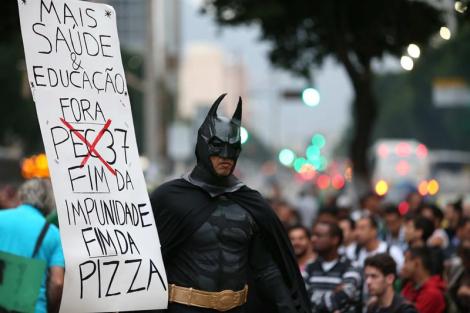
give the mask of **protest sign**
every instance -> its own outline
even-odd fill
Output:
[[[64,289],[62,299],[61,312],[101,312],[139,310],[163,308],[167,306],[167,280],[161,256],[159,240],[139,159],[124,70],[122,64],[116,25],[116,13],[111,6],[83,1],[43,0],[18,0],[21,27],[29,81],[35,103],[49,166],[59,218],[60,230],[66,265]]]

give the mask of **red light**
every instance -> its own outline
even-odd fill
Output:
[[[416,149],[416,153],[419,158],[423,158],[427,157],[428,153],[428,149],[427,148],[424,144],[419,144]]]
[[[402,176],[403,176],[407,175],[410,169],[409,163],[407,161],[401,160],[403,161],[398,162],[395,168],[396,168],[397,173]]]
[[[401,202],[398,206],[398,208],[399,212],[402,216],[407,214],[409,210],[409,204],[405,201]]]
[[[387,157],[389,153],[389,149],[388,148],[385,144],[380,144],[382,145],[379,145],[377,149],[377,154],[378,152],[379,157],[384,158],[386,158]]]
[[[316,172],[312,165],[308,164],[305,164],[301,169],[300,174],[303,180],[307,181],[312,179],[315,177],[316,173]]]
[[[307,172],[304,172],[300,174],[303,180],[307,181],[313,179],[315,176],[315,172],[311,171]]]
[[[343,188],[345,184],[345,179],[340,175],[335,175],[332,179],[332,183],[331,181],[333,188],[334,188],[338,190]]]
[[[397,145],[395,149],[396,154],[400,156],[401,157],[405,157],[411,154],[411,146],[407,143],[402,142],[398,144]]]
[[[328,188],[330,184],[330,177],[327,175],[320,175],[317,180],[317,184],[318,188],[323,190],[324,189]]]

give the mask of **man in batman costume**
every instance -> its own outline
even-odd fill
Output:
[[[258,192],[247,187],[232,174],[241,149],[240,129],[242,114],[241,97],[232,119],[217,116],[217,108],[226,94],[222,94],[213,104],[198,132],[196,150],[197,164],[191,172],[182,178],[165,183],[155,190],[150,196],[159,235],[169,286],[169,304],[167,313],[220,312],[246,313],[251,312],[305,313],[310,312],[308,297],[290,243],[281,223],[267,203]]]

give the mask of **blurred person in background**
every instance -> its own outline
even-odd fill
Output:
[[[324,221],[327,222],[331,222],[336,223],[338,220],[337,213],[337,209],[334,207],[329,207],[325,208],[321,208],[319,212],[316,221],[315,219],[315,223]]]
[[[463,249],[466,247],[470,247],[470,218],[462,218],[459,222],[456,231],[455,241],[458,246],[452,249],[452,253],[445,262],[445,276],[449,282],[453,280],[452,277],[455,277],[455,273],[463,269],[461,249]]]
[[[450,306],[447,312],[454,313],[465,313],[470,312],[470,242],[467,244],[461,245],[458,250],[458,254],[459,262],[455,264],[453,268],[452,268],[448,277],[448,302]]]
[[[54,205],[54,200],[50,181],[47,179],[33,179],[25,182],[19,189],[18,194],[21,205],[15,208],[0,211],[0,251],[24,257],[31,257],[37,239],[46,222],[45,216],[48,214]],[[35,313],[43,313],[47,312],[51,313],[58,312],[61,299],[64,276],[64,259],[59,232],[56,226],[50,225],[47,231],[37,254],[37,258],[46,261],[47,266],[44,275],[35,309]]]
[[[405,239],[407,243],[408,247],[412,248],[417,247],[422,247],[426,246],[428,240],[434,232],[434,225],[432,221],[422,216],[414,216],[410,215],[405,218]]]
[[[384,240],[386,233],[386,227],[383,218],[382,199],[384,199],[373,191],[371,191],[360,199],[360,203],[362,216],[365,215],[369,215],[374,217],[378,227],[378,233],[379,239]]]
[[[463,212],[462,203],[463,199],[460,198],[456,201],[452,203],[448,203],[445,207],[444,214],[446,225],[445,230],[449,238],[450,244],[454,250],[459,244],[455,241],[457,228],[458,228],[459,222],[463,217]]]
[[[416,308],[402,297],[394,291],[394,282],[397,276],[396,264],[393,258],[385,253],[381,253],[368,257],[365,261],[365,266],[364,273],[365,285],[371,297],[367,306],[367,313],[417,313]]]
[[[282,201],[282,190],[278,180],[273,177],[269,177],[267,182],[268,186],[268,191],[264,193],[266,197],[270,199],[269,201],[272,203],[276,203],[280,201]]]
[[[362,283],[361,275],[357,268],[354,268],[351,261],[345,256],[338,253],[338,249],[341,244],[343,237],[341,229],[337,223],[325,221],[323,222],[318,222],[313,226],[312,239],[313,249],[318,255],[317,259],[306,267],[307,278],[306,281],[307,289],[314,312],[356,312],[361,307],[360,302],[360,292]]]
[[[358,247],[355,252],[354,260],[357,262],[358,266],[363,267],[365,259],[370,256],[380,253],[385,253],[390,254],[395,261],[398,269],[401,269],[404,260],[402,251],[396,246],[390,245],[378,238],[378,223],[374,217],[370,216],[363,216],[356,223],[356,236]]]
[[[406,202],[408,203],[409,211],[408,213],[414,215],[412,214],[417,214],[420,207],[421,207],[423,200],[423,198],[418,191],[413,191],[409,193],[406,198]]]
[[[286,230],[291,227],[300,223],[298,214],[297,213],[290,205],[287,201],[283,200],[275,202],[273,209]]]
[[[333,192],[328,192],[327,190],[327,192],[323,194],[323,198],[322,205],[323,208],[334,208],[337,212],[337,203],[339,196],[337,193]]]
[[[5,185],[0,188],[0,210],[2,209],[11,208],[15,207],[19,205],[19,201],[16,188],[11,185]]]
[[[365,215],[380,215],[380,211],[381,197],[376,194],[375,192],[371,191],[369,191],[361,197],[360,196],[359,203],[359,210],[355,210],[351,215],[352,219],[356,221],[362,216]]]
[[[405,262],[400,274],[401,277],[407,281],[402,291],[403,297],[413,303],[414,303],[419,313],[445,313],[446,305],[444,294],[445,290],[445,283],[440,275],[435,273],[437,261],[443,263],[443,259],[434,254],[432,249],[428,247],[416,247],[408,250],[405,254]]]
[[[351,196],[345,193],[341,193],[337,198],[336,204],[335,204],[338,209],[339,213],[338,215],[338,219],[351,218],[352,212],[353,214],[353,208],[352,210],[353,205],[352,201]]]
[[[292,245],[302,277],[306,280],[306,275],[305,268],[309,263],[313,262],[316,256],[312,249],[312,245],[310,232],[305,226],[301,225],[296,225],[288,228],[288,235]]]
[[[463,215],[461,216],[470,218],[470,197],[466,197],[462,202],[462,207]]]
[[[314,220],[316,219],[318,212],[319,207],[318,202],[316,198],[313,194],[313,191],[307,190],[306,188],[300,192],[296,202],[295,203],[296,208],[300,218],[300,222],[306,227],[310,229]]]
[[[387,232],[386,230],[386,234],[385,241],[390,245],[394,245],[400,248],[403,252],[406,250],[407,246],[405,238],[405,231],[403,223],[403,218],[398,209],[397,205],[388,205],[385,209],[384,216]]]
[[[459,246],[462,245],[470,245],[470,217],[465,217],[459,221],[459,224],[456,233],[456,238],[457,236]]]
[[[399,271],[401,269],[404,260],[402,251],[398,247],[389,245],[384,241],[380,240],[378,237],[378,223],[374,217],[370,216],[363,216],[356,223],[356,235],[358,247],[355,252],[354,259],[356,266],[363,268],[366,258],[381,253],[385,253],[391,256],[394,260]],[[368,292],[364,284],[362,292],[362,300],[368,299]]]
[[[366,194],[360,199],[360,204],[361,210],[366,211],[373,215],[380,215],[381,211],[381,202],[382,198],[374,192],[372,191],[371,191]]]
[[[357,248],[357,245],[355,233],[355,229],[356,225],[354,220],[348,217],[343,219],[339,220],[339,226],[342,230],[343,234],[343,240],[342,244],[339,249],[339,253],[345,255],[351,260],[353,260],[355,256],[355,252]]]
[[[424,204],[420,209],[420,213],[423,217],[427,218],[433,222],[434,226],[434,232],[427,241],[428,246],[436,247],[440,248],[444,250],[448,248],[449,244],[449,239],[446,232],[442,227],[442,223],[444,218],[444,214],[438,206],[434,204]]]

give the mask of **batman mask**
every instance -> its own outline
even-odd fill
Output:
[[[222,94],[213,104],[198,131],[197,143],[195,151],[197,159],[197,164],[188,177],[188,181],[201,187],[207,190],[212,194],[216,194],[233,190],[240,187],[241,184],[232,173],[234,169],[239,155],[241,151],[241,141],[240,132],[242,112],[242,101],[240,97],[233,118],[230,119],[216,115],[220,103],[226,94]],[[217,174],[212,165],[210,158],[212,156],[217,156],[233,160],[234,164],[229,176],[221,176]]]
[[[197,164],[202,166],[212,174],[217,176],[213,168],[210,158],[212,156],[217,156],[230,159],[236,162],[241,151],[241,141],[240,132],[242,112],[242,101],[240,97],[233,118],[230,119],[223,117],[217,115],[217,110],[221,101],[222,101],[226,94],[223,94],[216,100],[210,109],[203,123],[200,127],[198,133],[196,149]]]

